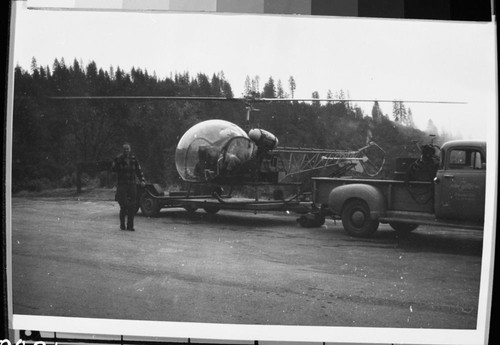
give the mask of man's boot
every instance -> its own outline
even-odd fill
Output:
[[[133,223],[133,222],[134,221],[129,219],[127,223],[127,227],[126,229],[130,231],[135,231]]]
[[[133,210],[129,210],[127,218],[127,230],[132,231],[134,231],[134,212]]]
[[[127,211],[121,208],[120,211],[119,217],[120,219],[120,228],[121,230],[125,230],[126,229],[125,224],[126,212]]]

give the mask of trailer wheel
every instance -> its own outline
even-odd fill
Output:
[[[184,208],[187,212],[191,214],[195,212],[196,212],[197,208],[194,206],[190,205],[186,205],[185,207],[184,205]]]
[[[284,200],[284,194],[282,190],[280,189],[275,189],[273,192],[273,199],[276,200]]]
[[[355,199],[348,202],[344,207],[342,213],[342,223],[344,228],[348,234],[354,237],[368,237],[374,233],[378,228],[379,224],[379,220],[374,220],[370,218],[370,211],[366,201]]]
[[[390,222],[389,224],[393,229],[399,233],[404,234],[406,234],[416,229],[419,225],[417,224],[406,223],[396,222]]]
[[[158,215],[160,211],[160,206],[158,200],[153,197],[148,193],[146,192],[142,194],[140,201],[140,206],[142,214],[147,217],[153,217],[158,216]]]
[[[317,214],[310,214],[304,215],[297,219],[297,221],[302,227],[309,228],[320,227],[324,225],[326,218],[321,214],[315,213]]]
[[[215,206],[207,206],[203,207],[204,211],[209,214],[216,214],[220,209],[219,207]]]

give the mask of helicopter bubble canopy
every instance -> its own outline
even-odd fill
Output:
[[[249,137],[243,129],[233,123],[223,120],[209,120],[199,123],[190,128],[182,137],[179,142],[176,149],[175,160],[177,171],[182,179],[189,182],[206,182],[232,175],[243,168],[247,162],[254,158],[257,152],[257,146]]]

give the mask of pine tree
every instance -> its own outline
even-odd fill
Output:
[[[333,92],[329,89],[327,92],[327,99],[331,100],[332,98],[333,100]],[[333,101],[328,101],[328,104],[333,104]]]
[[[198,85],[198,89],[196,93],[197,94],[201,96],[209,96],[213,93],[211,93],[212,89],[212,86],[209,81],[207,76],[205,74],[199,73],[197,76],[196,80]]]
[[[211,94],[216,96],[220,96],[222,93],[222,82],[218,75],[215,74],[215,72],[212,76],[211,83],[210,81],[211,87]]]
[[[265,98],[275,98],[276,96],[276,88],[274,84],[274,81],[272,77],[270,77],[268,81],[264,86],[262,96]]]
[[[260,93],[260,78],[258,75],[254,77],[252,81],[252,91],[255,96],[259,95]]]
[[[32,72],[34,77],[36,78],[38,75],[39,74],[38,69],[37,61],[35,57],[33,57],[31,63],[31,72]]]
[[[259,85],[260,81],[260,77],[256,76],[252,79],[247,75],[246,80],[245,78],[244,97],[258,98],[260,96]]]
[[[35,57],[32,57],[31,64],[31,70],[32,72],[36,69],[38,68],[37,63],[37,61]]]
[[[294,98],[294,94],[296,89],[296,84],[295,80],[293,76],[290,76],[289,81],[289,87],[291,95],[291,98]]]
[[[436,135],[436,137],[439,133],[438,134],[438,129],[437,127],[432,120],[433,119],[429,119],[427,125],[425,132],[429,134],[430,135]]]
[[[282,84],[281,80],[279,79],[277,83],[277,88],[276,92],[277,98],[284,98],[286,97]]]
[[[320,97],[319,98],[319,93],[318,91],[314,91],[312,94],[312,98],[315,99],[319,99]],[[313,103],[312,104],[316,106],[320,106],[320,101],[313,101]]]
[[[372,112],[371,114],[374,121],[380,121],[382,118],[383,114],[382,112],[379,104],[378,101],[375,101],[373,106],[372,108]]]
[[[252,94],[252,85],[250,77],[247,75],[245,80],[244,89],[244,97],[250,97]]]
[[[403,101],[394,101],[393,104],[393,115],[394,121],[404,125],[408,124],[407,123],[407,111]]]
[[[413,128],[415,128],[415,125],[411,108],[408,108],[406,123],[407,126]]]

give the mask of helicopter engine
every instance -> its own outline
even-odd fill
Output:
[[[259,148],[263,148],[267,150],[271,150],[277,147],[278,143],[278,140],[276,136],[269,132],[262,129],[260,129],[254,128],[249,131],[249,136],[256,144]]]

